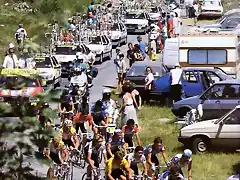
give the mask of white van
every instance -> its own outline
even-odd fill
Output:
[[[163,52],[163,67],[164,65],[167,69],[171,70],[170,69],[174,68],[174,65],[177,63],[179,63],[179,38],[167,38],[165,42],[165,46]]]

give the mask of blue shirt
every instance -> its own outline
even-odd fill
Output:
[[[153,146],[154,145],[149,145],[145,147],[144,152],[145,157],[147,157],[150,152],[152,156],[153,155],[156,155],[161,152],[165,150],[163,146],[161,145],[158,149],[154,149]]]
[[[145,50],[145,44],[141,42],[139,44],[141,52],[142,52],[142,56],[145,57],[146,57]]]
[[[93,8],[93,5],[90,4],[88,7],[88,11],[91,12],[92,12]]]

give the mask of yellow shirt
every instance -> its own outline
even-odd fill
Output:
[[[62,134],[62,139],[65,140],[71,139],[72,137],[76,135],[76,131],[75,128],[71,127],[73,128],[69,129],[71,130],[67,132],[67,133],[63,131],[63,128],[60,129],[60,133]]]
[[[106,172],[111,169],[112,171],[118,169],[123,168],[128,169],[130,167],[128,162],[124,157],[120,164],[117,164],[113,162],[114,158],[113,157],[109,159],[107,163],[106,170]]]

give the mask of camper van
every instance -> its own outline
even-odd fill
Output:
[[[185,34],[179,35],[178,41],[176,40],[174,41],[178,42],[178,52],[177,54],[175,46],[169,46],[166,42],[166,49],[163,56],[163,65],[166,67],[171,68],[174,64],[179,63],[183,67],[213,68],[217,68],[221,70],[227,74],[232,76],[235,78],[240,78],[240,73],[238,76],[238,72],[240,69],[240,36],[235,33],[229,32],[205,33]],[[177,59],[175,55],[173,59],[173,55],[179,54]],[[174,51],[171,56],[167,55]]]

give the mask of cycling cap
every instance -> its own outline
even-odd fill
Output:
[[[116,133],[122,133],[121,129],[116,129],[115,128],[114,133],[118,134]]]
[[[104,94],[107,93],[111,93],[111,90],[107,88],[105,88],[102,93]]]
[[[190,158],[192,155],[192,151],[188,149],[185,149],[184,151],[184,155]]]
[[[71,120],[65,120],[64,125],[64,126],[71,127],[73,125]]]

